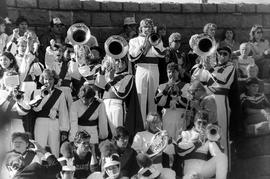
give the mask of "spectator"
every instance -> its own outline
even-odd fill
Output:
[[[248,65],[247,68],[247,74],[248,78],[256,78],[259,82],[259,93],[264,93],[264,81],[260,79],[259,79],[257,75],[258,75],[258,70],[259,70],[257,65],[255,64],[250,64],[252,65]]]
[[[66,33],[63,31],[63,27],[64,25],[60,19],[59,17],[56,17],[52,19],[50,23],[50,27],[49,31],[48,31],[41,36],[40,41],[41,47],[40,45],[39,52],[39,58],[42,63],[45,64],[45,57],[46,49],[49,45],[50,47],[50,41],[53,39],[55,42],[56,43],[64,44],[65,40]]]
[[[17,47],[16,44],[19,37],[23,37],[23,35],[26,39],[28,35],[30,35],[33,41],[37,43],[38,44],[40,44],[37,36],[34,31],[30,30],[29,27],[29,22],[25,17],[21,16],[19,17],[18,17],[16,21],[16,25],[18,28],[13,29],[13,34],[9,36],[9,41],[7,45],[7,51],[9,51],[14,55],[15,55],[17,51]]]
[[[123,28],[123,33],[120,34],[120,36],[124,37],[127,42],[129,42],[129,40],[137,36],[138,34],[137,30],[138,26],[138,25],[135,20],[135,17],[127,17],[124,19]]]
[[[248,56],[248,55],[250,52],[250,47],[248,43],[242,43],[240,46],[240,55],[237,60],[236,63],[236,67],[238,70],[238,77],[242,78],[246,78],[247,76],[247,66],[250,65],[251,65],[255,63],[253,58],[252,56]]]
[[[0,18],[0,53],[1,55],[4,51],[4,49],[5,49],[8,42],[8,36],[5,32],[6,27],[6,23],[5,18],[4,20],[1,16]]]
[[[270,54],[270,50],[269,41],[263,38],[263,27],[260,25],[255,25],[251,28],[250,35],[249,33],[250,39],[251,49],[253,53],[253,57],[255,60],[255,62],[259,69],[258,73],[258,77],[261,78],[265,78],[269,77],[269,72],[270,72],[269,68],[270,62],[269,58]]]
[[[255,78],[249,78],[246,82],[246,92],[242,94],[241,95],[241,104],[243,109],[244,115],[244,121],[246,130],[246,134],[249,136],[260,135],[270,133],[270,127],[269,123],[270,115],[270,104],[267,98],[263,93],[259,93],[259,81]]]
[[[221,42],[219,43],[219,47],[222,47],[227,46],[231,48],[232,50],[232,52],[239,50],[239,44],[240,46],[239,42],[237,42],[235,37],[236,35],[234,30],[230,28],[227,28],[223,30]]]

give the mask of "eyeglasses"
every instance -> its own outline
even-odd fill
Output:
[[[262,34],[264,32],[260,31],[255,32],[258,34]]]
[[[181,43],[181,40],[174,40],[173,42],[177,43]]]
[[[199,125],[207,125],[209,123],[206,121],[202,120],[198,120],[195,122]]]
[[[226,52],[220,52],[218,53],[222,56],[227,56],[230,55]]]

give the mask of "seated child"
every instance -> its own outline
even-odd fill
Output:
[[[248,78],[247,80],[250,78],[256,78],[259,82],[259,93],[264,93],[264,84],[263,80],[259,79],[258,76],[258,72],[259,70],[257,65],[255,64],[251,64],[247,66],[247,74]]]
[[[266,97],[263,93],[259,93],[259,81],[255,78],[249,78],[246,83],[246,92],[242,94],[241,93],[240,99],[241,97],[241,104],[243,109],[244,117],[244,121],[246,130],[246,134],[249,136],[260,135],[270,133],[270,124],[269,126],[270,113],[269,115],[270,104]]]
[[[254,64],[255,63],[253,58],[252,56],[248,56],[248,55],[250,52],[250,48],[248,44],[249,43],[242,43],[240,46],[240,57],[239,55],[236,61],[236,67],[238,70],[240,79],[241,78],[246,78],[247,76],[247,66],[251,64]]]

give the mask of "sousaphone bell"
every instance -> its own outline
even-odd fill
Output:
[[[111,36],[105,41],[104,46],[106,54],[111,57],[115,59],[120,59],[124,57],[127,53],[129,48],[128,43],[122,36],[116,35],[112,35],[114,36]]]

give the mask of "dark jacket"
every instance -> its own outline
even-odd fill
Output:
[[[13,179],[44,179],[49,175],[55,175],[61,171],[61,169],[62,169],[60,164],[55,157],[56,156],[50,155],[46,160],[48,163],[48,165],[42,165],[36,162],[29,165],[24,168],[19,172],[15,175]]]

